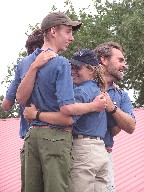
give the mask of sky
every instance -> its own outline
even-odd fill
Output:
[[[64,11],[64,1],[66,0],[39,0],[41,1],[27,0],[23,1],[19,0],[6,0],[1,2],[0,7],[0,23],[1,27],[0,32],[0,54],[1,52],[0,59],[0,84],[2,80],[3,80],[7,73],[7,67],[12,65],[12,63],[16,63],[17,58],[19,53],[22,48],[25,50],[25,44],[27,37],[25,33],[28,29],[29,24],[33,26],[37,23],[41,23],[42,20],[51,10],[52,5],[55,5],[58,9],[60,11]],[[71,0],[77,12],[79,8],[84,8],[88,7],[88,5],[92,4],[92,0],[87,1],[79,0],[79,4],[77,0]],[[6,89],[4,85],[0,85],[0,95],[5,95],[5,93]]]
[[[33,26],[37,23],[41,23],[42,20],[51,10],[52,5],[55,5],[58,9],[60,11],[64,11],[64,1],[66,0],[43,0],[39,1],[29,0],[22,1],[18,0],[6,0],[1,2],[0,9],[0,23],[1,27],[0,32],[0,54],[1,52],[0,59],[0,83],[4,78],[7,74],[7,68],[8,66],[12,66],[12,63],[16,63],[17,58],[19,53],[21,49],[25,50],[25,43],[27,39],[25,32],[27,32],[29,24]],[[93,5],[92,0],[85,1],[83,0],[71,0],[72,3],[75,9],[75,11],[78,11],[80,7],[81,8],[87,8],[90,4],[90,10],[93,11]],[[6,90],[5,85],[0,85],[0,95],[5,95]]]

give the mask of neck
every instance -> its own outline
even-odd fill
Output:
[[[51,49],[56,53],[58,53],[58,50],[55,44],[55,43],[49,41],[45,41],[41,49],[45,51],[49,48]]]
[[[106,89],[107,89],[111,86],[114,81],[114,80],[115,79],[110,76],[105,74],[106,85]]]

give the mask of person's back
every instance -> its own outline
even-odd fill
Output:
[[[51,111],[55,112],[60,111],[59,107],[64,104],[69,104],[74,103],[73,86],[71,82],[70,64],[68,63],[67,59],[61,56],[57,56],[48,62],[48,64],[44,65],[37,73],[37,77],[35,83],[32,95],[32,101],[31,101],[37,108],[42,110],[43,111]],[[47,125],[47,123],[35,121],[36,122],[32,122],[32,125]]]
[[[36,48],[40,48],[41,48],[43,44],[43,35],[41,29],[35,29],[28,37],[25,46],[26,47],[28,56],[24,57],[18,64],[16,68],[15,75],[13,80],[9,86],[8,90],[6,92],[6,96],[3,101],[2,105],[2,109],[5,111],[10,110],[16,101],[16,93],[18,86],[28,70],[31,64],[35,59],[38,54],[40,53],[39,49],[37,51]],[[23,114],[24,106],[20,105],[19,107],[20,115],[20,127],[19,134],[22,139],[23,139],[27,132],[29,127],[29,123],[28,123],[23,116]]]

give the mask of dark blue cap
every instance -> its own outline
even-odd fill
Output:
[[[88,64],[94,66],[98,66],[99,64],[97,57],[94,51],[89,49],[83,49],[76,51],[73,55],[71,59],[69,61],[70,63],[75,65],[80,66],[84,64]]]

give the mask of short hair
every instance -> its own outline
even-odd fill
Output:
[[[35,29],[28,37],[27,42],[26,40],[25,48],[27,49],[27,53],[28,55],[34,52],[36,48],[41,48],[44,42],[44,40],[43,33],[41,29]]]
[[[112,48],[118,49],[118,50],[122,51],[123,55],[124,53],[122,49],[122,48],[118,43],[114,42],[110,41],[112,42],[105,42],[101,44],[98,45],[94,50],[96,54],[99,61],[100,63],[101,61],[101,57],[103,57],[101,56],[110,58],[112,55],[112,51],[111,53]]]

